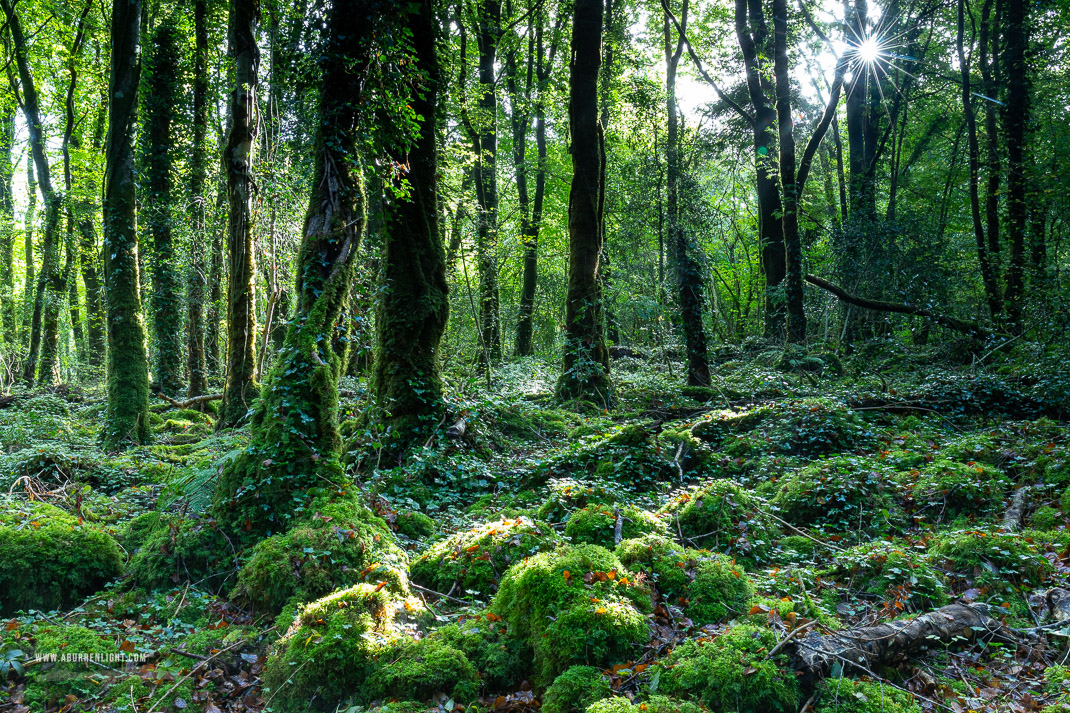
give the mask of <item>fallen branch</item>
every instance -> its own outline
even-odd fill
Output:
[[[220,400],[224,397],[222,393],[203,395],[189,398],[182,401],[177,400],[162,393],[159,393],[158,396],[163,400],[170,404],[173,408],[186,409],[205,403],[216,400]]]
[[[980,340],[985,340],[993,336],[991,332],[978,324],[943,315],[937,314],[925,308],[907,303],[896,303],[869,299],[850,294],[845,289],[814,275],[806,275],[804,280],[831,293],[845,303],[869,310],[915,315],[928,319],[941,326],[962,333]]]
[[[980,604],[970,605],[955,603],[908,620],[899,620],[873,626],[861,627],[823,634],[811,632],[794,643],[795,667],[805,678],[813,681],[828,675],[835,664],[840,663],[845,667],[852,666],[868,670],[878,666],[890,664],[935,645],[948,645],[956,641],[974,641],[980,632],[1005,643],[1015,643],[1016,639],[1007,631],[1001,622],[989,615],[987,606]]]
[[[1002,529],[1006,532],[1016,532],[1021,522],[1027,502],[1027,497],[1030,486],[1022,486],[1016,489],[1012,497],[1010,506],[1005,513],[1002,524]]]

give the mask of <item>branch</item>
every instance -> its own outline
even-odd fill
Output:
[[[830,91],[830,97],[823,114],[809,140],[806,146],[800,163],[796,180],[796,189],[797,195],[801,195],[817,150],[835,116],[847,66],[846,60],[842,56],[837,64],[834,81]]]
[[[806,275],[804,280],[833,294],[842,301],[855,306],[871,310],[914,315],[929,319],[939,325],[981,340],[985,340],[993,336],[992,332],[973,322],[964,321],[949,316],[936,314],[929,310],[912,304],[896,303],[868,299],[851,294],[842,288],[819,277],[812,275]]]
[[[216,400],[221,400],[224,395],[220,393],[196,396],[182,401],[177,400],[160,392],[158,396],[173,407],[180,409],[187,409],[200,404]]]

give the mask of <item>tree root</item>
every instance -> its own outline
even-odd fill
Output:
[[[867,672],[878,666],[894,663],[935,645],[948,645],[960,640],[972,642],[980,635],[1006,643],[1018,642],[1001,622],[989,615],[987,606],[982,604],[970,605],[955,603],[910,619],[828,633],[811,632],[794,643],[794,662],[803,679],[814,682],[828,675],[838,663],[848,674],[852,667]]]

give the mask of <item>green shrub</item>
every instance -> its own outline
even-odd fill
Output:
[[[511,690],[531,674],[532,649],[526,640],[510,636],[507,627],[496,614],[489,613],[454,624],[450,624],[432,631],[427,638],[442,641],[448,645],[463,652],[479,671],[487,688],[491,690]]]
[[[819,699],[814,713],[922,713],[922,709],[911,694],[894,687],[877,682],[860,681],[846,678],[831,678],[821,681]]]
[[[303,607],[290,631],[275,646],[267,660],[262,677],[267,697],[272,697],[272,708],[279,713],[304,713],[312,700],[314,710],[334,710],[336,705],[363,690],[369,676],[374,670],[377,656],[402,639],[394,621],[396,606],[389,591],[366,584],[359,584],[331,594]]]
[[[615,529],[617,513],[622,518],[621,539],[635,538],[645,534],[665,533],[665,525],[656,516],[632,506],[611,507],[604,505],[592,505],[576,511],[569,518],[564,532],[574,543],[596,544],[611,550],[615,545]]]
[[[543,713],[584,713],[590,705],[612,695],[612,688],[599,669],[588,666],[573,666],[557,677],[544,694],[542,708]]]
[[[990,514],[1000,508],[1005,493],[1010,484],[1009,480],[993,467],[974,463],[968,465],[947,460],[940,459],[920,469],[912,490],[914,500],[920,504],[940,503],[939,512],[949,518],[962,514],[969,515],[981,515]]]
[[[801,526],[816,527],[835,533],[847,533],[858,532],[862,537],[878,534],[888,529],[891,511],[895,508],[888,490],[889,471],[868,458],[840,456],[816,461],[784,478],[771,502],[788,521]]]
[[[408,593],[406,570],[407,557],[384,522],[365,507],[357,503],[342,501],[325,506],[287,532],[264,539],[253,547],[248,559],[241,569],[231,597],[249,604],[258,612],[278,614],[292,597],[301,602],[310,601],[337,589],[363,582],[374,584],[386,582],[391,591],[400,594]]]
[[[428,700],[438,693],[444,693],[459,703],[466,704],[474,700],[479,693],[479,678],[476,670],[464,653],[438,640],[423,639],[415,641],[401,641],[387,648],[379,654],[378,664],[367,680],[364,696],[371,699],[395,699]]]
[[[688,641],[676,648],[659,667],[661,671],[660,690],[669,694],[695,698],[714,710],[744,713],[795,713],[799,704],[799,691],[793,672],[784,662],[765,658],[777,643],[777,635],[770,629],[740,624],[712,641]]]
[[[550,527],[527,518],[515,518],[476,525],[469,530],[457,533],[436,543],[412,563],[410,570],[413,580],[437,591],[446,592],[458,585],[464,590],[470,590],[488,594],[494,591],[501,576],[511,565],[533,554],[555,548],[561,540]]]
[[[924,611],[942,606],[948,602],[947,589],[943,577],[920,556],[906,547],[897,546],[889,542],[873,542],[851,548],[836,555],[827,574],[840,581],[846,580],[850,589],[880,597],[885,600],[901,602],[907,611]]]
[[[52,610],[71,607],[87,595],[95,592],[122,573],[123,557],[115,539],[105,532],[88,524],[58,508],[44,503],[22,503],[6,500],[0,503],[0,614],[7,616],[24,609]]]
[[[688,490],[673,497],[658,511],[659,515],[671,517],[670,532],[678,532],[686,539],[700,546],[721,551],[743,560],[755,562],[766,561],[779,534],[772,519],[762,511],[766,503],[731,480],[712,480],[701,487]]]
[[[595,545],[562,546],[554,551],[539,554],[513,565],[502,578],[500,587],[490,606],[491,611],[507,621],[511,634],[529,641],[534,655],[535,683],[545,686],[572,664],[605,665],[632,658],[637,646],[649,640],[649,632],[644,613],[650,609],[649,593],[646,589],[625,577],[623,564],[610,552]]]

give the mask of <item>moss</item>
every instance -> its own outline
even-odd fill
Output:
[[[919,503],[940,503],[939,510],[942,516],[952,518],[961,514],[978,516],[992,513],[999,509],[1009,484],[1009,480],[993,467],[976,463],[966,464],[940,459],[916,471],[917,477],[912,490],[914,500]]]
[[[796,713],[799,695],[798,687],[790,668],[766,657],[777,643],[777,635],[770,629],[740,624],[712,641],[689,641],[676,648],[661,666],[661,689],[667,693],[692,697],[715,710],[728,710],[743,713]]]
[[[993,435],[986,433],[970,433],[953,440],[942,449],[941,455],[947,459],[959,461],[966,463],[975,462],[991,465],[995,465],[999,461],[1001,451],[998,440]]]
[[[391,591],[402,595],[408,591],[406,571],[407,557],[384,522],[361,504],[350,500],[326,504],[288,532],[264,539],[252,548],[248,559],[241,569],[231,597],[249,604],[258,612],[278,614],[292,597],[301,602],[310,601],[342,587],[363,582],[374,584],[386,582]]]
[[[549,484],[549,494],[544,502],[535,511],[535,518],[552,522],[563,522],[571,512],[594,504],[612,505],[622,499],[624,493],[613,484],[600,481],[581,481],[569,478],[552,479]]]
[[[947,587],[943,577],[920,556],[909,549],[889,542],[873,542],[848,549],[836,555],[827,575],[840,581],[846,581],[851,590],[876,596],[885,601],[901,602],[906,611],[924,611],[942,606],[948,602]]]
[[[586,709],[586,713],[701,713],[702,709],[698,705],[664,696],[652,696],[645,701],[633,703],[624,697],[607,698],[593,704]]]
[[[700,386],[686,386],[681,388],[681,395],[704,404],[717,399],[722,395],[717,390],[710,387]]]
[[[194,681],[192,677],[179,683],[176,689],[172,677],[146,678],[136,674],[113,682],[104,696],[105,709],[109,713],[136,713],[150,709],[172,713],[195,711],[200,707],[191,707],[195,698]]]
[[[717,470],[716,463],[716,454],[706,443],[695,437],[688,428],[679,430],[666,430],[659,434],[659,442],[665,450],[665,457],[678,464],[680,469],[685,475],[696,476],[710,476]]]
[[[562,546],[555,551],[538,554],[514,565],[507,571],[491,604],[491,611],[506,620],[512,634],[528,641],[533,650],[536,684],[544,685],[573,664],[606,665],[633,657],[637,646],[649,640],[649,632],[644,613],[650,609],[649,592],[624,576],[624,567],[611,552],[593,545]]]
[[[567,450],[532,469],[524,481],[525,487],[533,487],[555,479],[570,478],[586,481],[592,478],[613,483],[617,487],[635,491],[655,489],[658,485],[678,476],[678,470],[645,427],[637,424],[625,426],[601,439],[585,443]]]
[[[162,513],[154,511],[141,513],[125,523],[118,533],[118,540],[128,552],[133,552],[142,546],[155,530],[159,528],[165,517]]]
[[[801,526],[818,527],[833,533],[857,533],[862,536],[870,536],[887,531],[894,507],[887,484],[888,472],[878,464],[867,458],[842,456],[816,461],[784,478],[772,502],[786,520]]]
[[[471,590],[489,594],[494,591],[501,576],[512,564],[536,553],[553,549],[561,540],[550,527],[526,518],[515,518],[476,525],[470,530],[457,533],[436,543],[412,564],[410,571],[414,580],[437,591],[446,592],[458,585],[464,590]]]
[[[31,667],[27,673],[26,703],[41,710],[56,702],[62,704],[67,696],[82,697],[97,692],[101,681],[101,669],[89,662],[59,660],[47,667]],[[82,654],[100,656],[119,653],[116,645],[110,640],[102,637],[92,630],[81,626],[47,626],[36,630],[31,657],[41,657],[56,654]]]
[[[608,549],[615,546],[615,526],[618,513],[622,520],[621,534],[623,538],[628,539],[651,533],[664,533],[666,528],[664,523],[651,514],[632,506],[624,506],[617,508],[600,505],[594,505],[576,511],[569,517],[565,530],[565,535],[577,543],[596,544]]]
[[[793,535],[781,538],[778,542],[778,546],[785,558],[793,560],[800,557],[805,558],[813,557],[817,551],[819,545],[809,538],[799,535]]]
[[[487,613],[464,621],[458,624],[452,624],[436,629],[429,634],[428,639],[439,640],[463,652],[479,671],[487,688],[492,691],[513,689],[531,674],[532,651],[530,645],[524,640],[509,636],[508,629],[499,616],[492,613]]]
[[[1030,527],[1040,530],[1054,530],[1060,525],[1065,523],[1065,518],[1061,512],[1055,508],[1046,505],[1038,508],[1032,515],[1030,519]]]
[[[53,506],[41,503],[19,503],[5,501],[0,508],[0,614],[7,616],[21,609],[48,610],[71,607],[86,596],[97,591],[122,573],[123,557],[115,539],[108,534]]]
[[[373,699],[397,699],[428,700],[438,693],[443,693],[460,703],[467,704],[475,699],[479,690],[479,678],[475,668],[464,653],[439,640],[422,639],[417,641],[403,641],[389,647],[381,653],[378,665],[368,678],[364,695]]]
[[[170,588],[181,581],[204,581],[210,586],[219,586],[224,572],[233,569],[235,554],[232,546],[211,519],[195,519],[162,514],[155,522],[147,522],[140,533],[141,543],[133,553],[129,569],[133,579],[138,585],[148,589]]]
[[[683,492],[672,498],[658,511],[658,515],[671,516],[670,532],[675,531],[698,545],[724,552],[740,559],[752,562],[766,561],[779,534],[772,520],[761,511],[766,504],[759,498],[747,492],[735,482],[721,479],[711,481],[700,487]]]
[[[599,669],[588,666],[573,666],[557,677],[544,694],[541,710],[546,713],[583,713],[591,705],[597,701],[607,698],[612,695],[612,688]]]
[[[401,639],[394,620],[397,605],[388,591],[366,584],[359,584],[331,594],[307,605],[300,610],[294,624],[269,655],[262,677],[267,697],[272,697],[274,710],[280,713],[295,713],[308,710],[311,700],[313,710],[334,710],[337,704],[362,690],[370,674],[374,671],[376,657]]]
[[[929,556],[936,562],[941,562],[956,577],[971,583],[994,581],[1018,585],[1038,585],[1054,568],[1037,548],[1020,535],[992,531],[965,530],[945,533],[938,536],[929,550]]]
[[[720,621],[730,614],[738,615],[746,612],[745,603],[754,592],[742,569],[728,557],[718,554],[710,554],[695,561],[694,568],[694,578],[687,590],[688,604],[685,611],[697,626]]]
[[[686,548],[661,535],[651,534],[638,538],[623,540],[614,551],[623,565],[633,572],[641,573],[652,582],[661,596],[667,601],[678,603],[687,598],[687,589],[693,579],[688,570],[694,571],[688,564],[694,551]]]
[[[819,687],[820,691],[815,713],[921,713],[922,709],[911,694],[886,684],[841,678],[831,678],[823,681]]]
[[[396,528],[397,532],[412,539],[421,539],[431,536],[435,530],[435,525],[433,520],[426,515],[418,511],[403,511],[398,513],[394,524]]]

